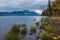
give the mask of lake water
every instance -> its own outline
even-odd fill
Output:
[[[12,25],[17,24],[25,24],[30,26],[34,26],[35,24],[35,22],[41,21],[42,18],[47,18],[44,16],[0,16],[0,40],[4,40],[3,39],[4,34],[8,32],[12,26]]]

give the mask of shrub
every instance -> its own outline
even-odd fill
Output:
[[[21,34],[24,35],[27,33],[27,30],[25,26],[21,31]]]
[[[14,25],[12,29],[11,28],[10,33],[9,31],[5,37],[5,40],[20,40],[19,35],[20,31],[18,26],[16,25]]]
[[[52,34],[56,33],[57,30],[54,28],[50,26],[49,26],[45,29],[50,33],[54,33]]]
[[[33,34],[34,33],[36,32],[36,27],[31,27],[30,30]]]
[[[44,40],[52,40],[52,34],[48,33],[42,33],[41,35],[41,39]]]
[[[16,25],[13,25],[13,29],[12,27],[11,32],[18,33],[20,32],[20,26]]]

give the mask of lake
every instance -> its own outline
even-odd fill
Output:
[[[4,34],[5,34],[9,31],[12,26],[12,25],[17,24],[25,24],[29,26],[27,28],[31,26],[32,26],[36,25],[34,24],[39,21],[40,22],[42,18],[46,18],[46,16],[0,16],[0,40],[3,40]]]

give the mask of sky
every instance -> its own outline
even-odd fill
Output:
[[[25,9],[33,10],[38,13],[41,13],[45,8],[46,10],[47,6],[48,0],[0,0],[0,11],[12,11]]]

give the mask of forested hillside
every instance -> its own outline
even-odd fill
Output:
[[[48,4],[48,8],[42,12],[42,15],[45,16],[60,16],[60,0],[56,0],[52,2],[52,6],[51,3],[51,1],[47,0],[49,1]]]

